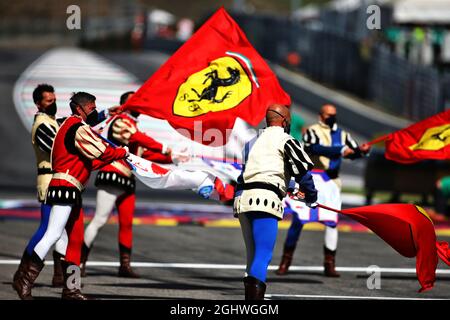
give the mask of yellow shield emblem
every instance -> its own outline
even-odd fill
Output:
[[[444,125],[427,129],[421,138],[419,142],[409,147],[410,150],[428,150],[432,151],[441,149],[450,143],[450,124]]]
[[[222,57],[215,60],[211,61],[208,67],[191,75],[179,88],[173,106],[173,114],[185,117],[194,117],[211,112],[216,112],[231,109],[235,107],[251,94],[252,90],[252,84],[244,69],[238,61],[231,57]]]

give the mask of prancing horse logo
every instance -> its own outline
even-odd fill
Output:
[[[426,130],[418,143],[410,146],[409,149],[414,151],[415,150],[438,150],[450,144],[450,124],[446,124],[437,127],[433,127]]]
[[[187,80],[179,87],[178,92],[173,104],[173,114],[186,117],[195,117],[210,112],[215,112],[227,110],[235,107],[251,94],[252,90],[252,84],[246,72],[239,62],[232,57],[222,57],[215,60],[211,61],[208,67],[189,76]]]

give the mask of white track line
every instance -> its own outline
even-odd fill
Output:
[[[131,265],[135,267],[146,268],[170,268],[193,269],[224,269],[245,270],[246,265],[222,264],[192,263],[162,263],[140,262],[132,262]],[[380,268],[380,273],[416,273],[416,268]],[[99,261],[88,261],[87,266],[108,267],[118,267],[120,262]],[[323,271],[323,266],[291,266],[289,270],[292,271],[314,271],[319,272]],[[369,269],[368,267],[337,267],[336,270],[342,272],[366,273]],[[21,260],[0,260],[0,265],[18,265]],[[437,269],[435,274],[450,274],[450,270]],[[273,266],[269,266],[269,270],[277,270],[278,266],[271,265]],[[45,264],[49,265],[53,265],[53,261],[46,261]]]
[[[297,298],[320,299],[348,299],[348,300],[352,299],[359,300],[450,300],[445,298],[416,298],[398,297],[368,296],[346,296],[324,295],[303,295],[291,294],[293,295],[287,294],[265,294],[265,300],[269,300],[272,298]]]

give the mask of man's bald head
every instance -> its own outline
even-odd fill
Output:
[[[320,114],[323,115],[327,116],[328,115],[336,115],[336,107],[334,105],[330,104],[326,104],[321,107]]]
[[[280,104],[273,104],[267,109],[266,116],[266,120],[267,126],[276,126],[285,127],[289,125],[290,125],[290,112],[288,107]]]

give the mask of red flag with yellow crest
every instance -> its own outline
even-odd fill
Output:
[[[404,129],[392,133],[388,135],[385,144],[385,158],[402,163],[413,163],[422,160],[430,159],[441,160],[450,159],[450,110],[447,110],[412,125]]]
[[[214,15],[201,26],[199,30],[168,59],[126,103],[123,108],[166,120],[176,129],[187,129],[192,140],[198,134],[203,135],[207,129],[215,129],[199,142],[213,146],[219,146],[226,143],[226,129],[232,129],[237,116],[252,125],[257,125],[265,116],[267,108],[274,103],[290,105],[291,101],[289,96],[281,87],[275,75],[264,60],[253,47],[237,24],[227,13],[224,8],[220,8]]]

